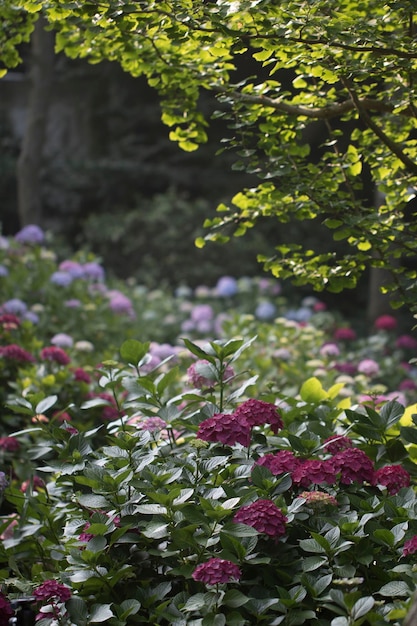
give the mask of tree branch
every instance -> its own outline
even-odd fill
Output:
[[[246,94],[235,90],[230,90],[225,87],[210,85],[212,91],[231,97],[236,101],[245,102],[251,104],[259,104],[290,115],[303,116],[307,117],[311,119],[326,120],[343,115],[358,108],[353,100],[349,99],[342,102],[322,107],[307,107],[299,105],[293,105],[281,99],[270,98],[269,96]],[[364,98],[358,101],[362,110],[370,110],[387,113],[392,112],[394,108],[392,105],[368,98]],[[402,111],[403,115],[412,116],[412,111],[408,108]]]

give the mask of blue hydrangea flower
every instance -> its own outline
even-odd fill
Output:
[[[265,321],[273,319],[276,315],[277,310],[273,302],[265,301],[258,304],[255,311],[255,316],[259,319]]]
[[[60,286],[65,287],[69,286],[72,282],[73,281],[73,277],[68,272],[64,271],[57,271],[52,274],[50,278],[50,282],[56,285]]]
[[[236,279],[230,276],[222,276],[218,281],[216,285],[215,290],[216,295],[223,297],[230,297],[236,295],[237,291],[238,291],[238,287]]]
[[[8,276],[9,272],[9,271],[4,265],[0,265],[0,277],[4,277]]]

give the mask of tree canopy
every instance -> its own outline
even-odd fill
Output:
[[[406,303],[413,309],[416,294],[417,220],[411,205],[417,188],[417,91],[417,29],[415,23],[416,0],[238,0],[231,2],[223,0],[108,0],[99,2],[79,0],[3,0],[0,17],[4,23],[0,56],[5,68],[18,64],[17,46],[27,39],[40,12],[56,33],[56,49],[72,57],[85,57],[93,64],[105,59],[117,62],[133,76],[144,75],[160,95],[163,121],[170,129],[170,138],[190,152],[207,140],[208,124],[199,105],[202,90],[213,92],[218,102],[216,116],[226,119],[229,131],[220,148],[236,152],[236,166],[260,177],[258,186],[239,191],[228,206],[220,205],[215,218],[206,220],[207,235],[196,242],[199,247],[209,240],[226,241],[232,236],[242,236],[263,217],[283,223],[293,220],[310,220],[333,231],[334,240],[345,245],[325,254],[281,239],[277,228],[276,255],[269,259],[260,254],[259,261],[276,276],[336,292],[355,286],[362,273],[370,266],[390,270],[393,282],[384,289],[396,291],[395,303]]]

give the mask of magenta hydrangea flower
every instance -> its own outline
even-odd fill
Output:
[[[292,451],[288,450],[281,450],[274,454],[267,454],[259,458],[254,464],[264,466],[274,475],[278,475],[293,471],[301,464],[301,460],[294,455]]]
[[[14,613],[10,603],[3,593],[0,591],[0,626],[8,626],[10,617],[13,617]]]
[[[40,355],[42,360],[53,362],[57,363],[61,365],[65,365],[69,364],[71,360],[67,353],[61,348],[56,346],[49,346],[51,347],[46,347],[41,350]]]
[[[348,327],[341,327],[337,329],[336,329],[333,336],[335,340],[344,341],[351,341],[356,339],[357,337],[356,332],[352,329]]]
[[[340,435],[333,435],[327,438],[326,438],[323,444],[325,451],[330,453],[330,454],[334,455],[343,450],[353,447],[353,441],[349,437]]]
[[[417,341],[413,336],[409,335],[402,335],[397,338],[395,346],[398,348],[409,350],[415,350],[417,347]]]
[[[19,440],[15,437],[11,436],[0,437],[0,449],[4,450],[8,452],[15,452],[19,450],[20,448],[20,444]]]
[[[221,583],[227,583],[233,580],[237,581],[240,580],[241,575],[241,571],[237,565],[230,561],[215,557],[213,557],[206,562],[198,565],[192,574],[192,578],[196,581],[202,582],[206,584],[215,585]]]
[[[336,472],[340,474],[340,482],[343,484],[350,484],[354,482],[362,483],[367,482],[372,483],[374,474],[374,468],[372,460],[367,456],[365,452],[357,448],[351,448],[340,451],[336,454],[332,458]]]
[[[250,427],[259,425],[270,424],[272,431],[276,433],[283,428],[283,422],[277,408],[274,404],[255,399],[249,399],[239,406],[234,413],[239,419],[243,418]]]
[[[16,344],[11,344],[7,346],[0,347],[0,356],[8,360],[24,363],[24,362],[31,363],[35,361],[34,357],[27,351],[18,345]]]
[[[9,314],[5,313],[5,314],[0,315],[0,324],[4,330],[13,330],[17,329],[20,325],[21,323],[19,318],[14,314],[9,313]]]
[[[55,580],[47,580],[33,590],[33,595],[37,601],[47,601],[45,602],[54,601],[65,602],[69,600],[71,596],[71,590],[66,586],[60,583]]]
[[[326,483],[331,485],[336,483],[337,478],[335,469],[332,460],[305,460],[292,472],[291,476],[294,484],[304,487]]]
[[[94,536],[94,534],[86,532],[89,528],[90,528],[91,524],[90,522],[86,522],[81,533],[80,534],[78,538],[80,542],[87,542],[91,540]]]
[[[245,524],[254,528],[259,532],[272,537],[278,537],[284,535],[286,531],[285,526],[287,519],[280,509],[270,500],[260,499],[246,506],[244,506],[238,510],[233,519],[234,523],[240,523]]]
[[[82,368],[75,368],[73,373],[74,375],[74,379],[79,382],[84,382],[88,384],[92,383],[91,382],[91,376]]]
[[[390,495],[395,495],[401,488],[410,486],[411,476],[401,465],[390,465],[381,468],[375,471],[372,483],[375,485],[382,485],[386,487]]]
[[[403,548],[403,556],[407,556],[413,554],[417,551],[417,535],[414,535],[414,536],[405,542]]]
[[[374,324],[374,328],[378,330],[384,330],[388,331],[396,329],[398,324],[396,318],[390,315],[382,315],[375,319]]]
[[[250,434],[251,428],[244,419],[240,419],[235,413],[229,414],[218,413],[200,423],[196,437],[205,441],[216,442],[231,446],[238,442],[247,448],[250,443]]]
[[[205,359],[201,359],[190,365],[187,371],[187,375],[190,382],[196,389],[208,388],[212,387],[216,382],[216,372],[211,369],[209,361]],[[227,365],[223,373],[223,381],[233,377],[235,374],[234,369],[229,365]]]

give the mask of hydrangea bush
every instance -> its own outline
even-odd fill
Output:
[[[266,392],[258,397],[256,376],[249,377],[236,369],[241,354],[253,344],[237,339],[200,345],[185,339],[185,348],[212,370],[209,386],[190,387],[193,379],[169,360],[150,372],[146,368],[149,345],[130,339],[122,345],[119,360],[101,364],[99,386],[115,399],[119,416],[95,428],[84,430],[82,424],[41,420],[13,435],[22,446],[16,453],[30,459],[33,473],[24,489],[12,474],[2,493],[10,513],[3,517],[0,557],[5,594],[12,599],[21,592],[33,596],[38,626],[107,624],[173,624],[178,625],[313,624],[331,626],[401,624],[417,582],[417,500],[413,486],[417,473],[407,448],[417,442],[415,426],[400,426],[404,407],[392,399],[378,411],[368,406],[341,410],[335,398],[317,396],[315,387],[301,389],[297,398]],[[56,397],[43,398],[44,412],[51,415]],[[84,406],[87,416],[95,407]],[[32,415],[40,408],[32,405]]]
[[[0,307],[0,387],[2,414],[0,437],[0,625],[6,624],[23,601],[38,626],[67,626],[151,624],[204,626],[311,623],[319,626],[402,625],[416,587],[417,527],[415,484],[417,473],[416,399],[417,373],[413,364],[417,343],[412,335],[400,335],[394,316],[380,316],[371,335],[363,337],[315,298],[306,298],[297,309],[289,307],[276,282],[222,277],[214,288],[179,289],[172,296],[109,280],[97,259],[84,253],[62,260],[48,249],[46,235],[36,227],[27,227],[14,238],[0,238],[2,296]]]

